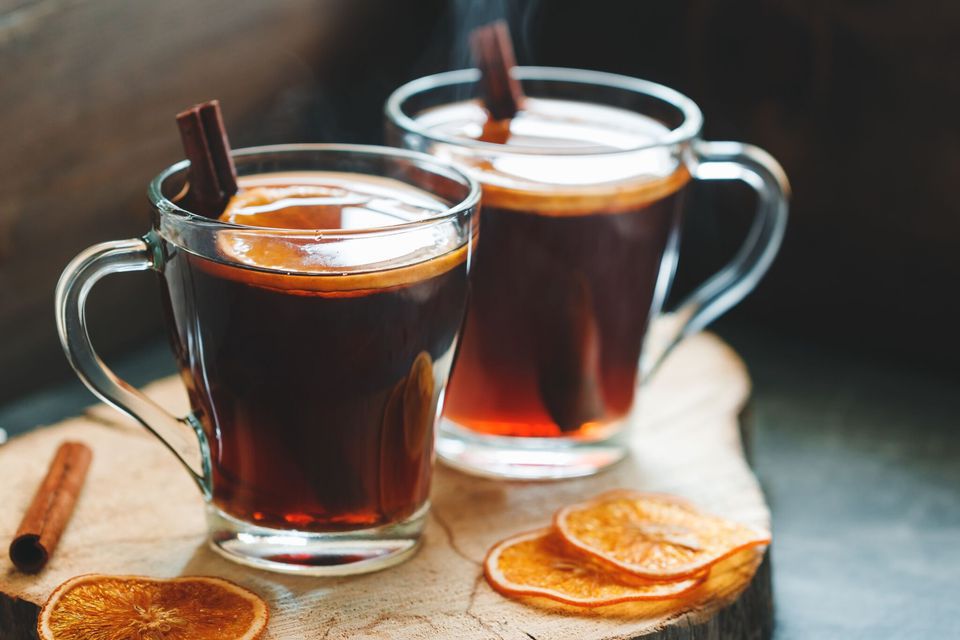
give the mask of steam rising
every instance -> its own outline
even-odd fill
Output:
[[[523,2],[519,0],[453,0],[451,4],[452,20],[452,43],[450,53],[449,68],[454,69],[473,67],[469,46],[469,36],[473,29],[498,19],[505,19],[509,24],[516,54],[519,62],[529,64],[533,58],[531,45],[532,35],[531,30],[539,3],[535,1]]]

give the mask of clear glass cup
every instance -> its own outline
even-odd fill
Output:
[[[320,144],[275,146],[236,150],[233,154],[242,187],[245,177],[317,171],[392,179],[431,194],[446,208],[389,226],[306,231],[236,225],[195,215],[176,204],[186,187],[188,161],[169,166],[150,183],[148,193],[154,212],[152,229],[141,238],[101,243],[84,251],[65,269],[56,292],[57,324],[65,352],[77,374],[96,395],[153,431],[182,462],[206,499],[210,546],[225,557],[256,568],[311,575],[342,575],[386,568],[410,556],[418,546],[429,503],[435,425],[466,305],[468,268],[475,241],[480,186],[460,171],[425,154],[389,148]],[[191,414],[177,418],[119,379],[97,357],[86,328],[85,307],[89,290],[103,275],[152,269],[158,276],[170,339],[190,400]]]
[[[483,184],[482,233],[471,277],[471,300],[438,434],[437,451],[443,461],[459,469],[484,476],[530,479],[548,479],[590,475],[623,458],[627,451],[625,427],[634,420],[636,390],[677,342],[702,328],[744,298],[757,284],[777,254],[787,221],[789,184],[780,165],[763,150],[737,142],[708,142],[701,140],[702,113],[693,101],[668,87],[634,78],[592,71],[539,67],[517,67],[512,70],[529,100],[548,99],[578,103],[584,118],[620,118],[609,107],[656,125],[640,142],[585,145],[523,142],[499,144],[456,134],[437,114],[477,97],[479,70],[467,69],[417,79],[395,90],[385,106],[389,142],[454,163]],[[691,181],[740,180],[754,188],[758,197],[755,219],[737,256],[671,311],[673,319],[648,332],[668,293],[677,263],[683,194]]]

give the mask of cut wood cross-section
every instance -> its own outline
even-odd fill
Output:
[[[94,450],[94,461],[75,512],[49,565],[36,576],[17,572],[6,557],[0,559],[0,637],[9,640],[31,637],[39,607],[59,583],[85,573],[153,576],[207,575],[225,578],[261,595],[271,607],[267,638],[411,638],[596,640],[638,638],[768,638],[772,624],[769,564],[761,554],[735,566],[721,563],[694,598],[659,602],[632,602],[586,611],[550,601],[508,599],[491,589],[482,576],[482,558],[493,544],[516,533],[547,526],[558,507],[579,502],[613,488],[669,493],[689,499],[705,510],[761,530],[770,530],[769,513],[759,486],[744,457],[739,417],[751,389],[744,365],[731,349],[711,334],[700,334],[681,343],[642,392],[632,439],[632,456],[595,477],[548,483],[505,482],[473,478],[440,466],[435,474],[431,512],[423,548],[409,562],[381,573],[345,578],[312,578],[271,574],[234,565],[206,548],[203,500],[188,476],[161,444],[140,427],[105,406],[94,406],[84,415],[16,438],[0,448],[0,541],[10,541],[56,447],[64,440],[82,440]],[[180,382],[172,377],[150,385],[145,391],[165,406],[182,413],[186,403]]]

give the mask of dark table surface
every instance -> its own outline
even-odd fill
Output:
[[[777,640],[842,639],[960,638],[960,379],[889,365],[878,364],[742,329],[725,327],[719,331],[740,353],[750,368],[755,387],[751,410],[753,460],[772,507],[774,531],[773,560]],[[71,383],[37,393],[0,408],[0,425],[12,436],[77,413],[93,399],[79,383]],[[120,375],[138,386],[173,371],[172,359],[160,343],[111,364]]]

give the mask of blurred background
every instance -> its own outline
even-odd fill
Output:
[[[182,157],[173,115],[189,104],[217,97],[236,147],[292,141],[382,141],[382,102],[395,87],[416,76],[470,65],[463,33],[493,16],[506,16],[511,22],[521,64],[568,66],[617,72],[665,83],[691,96],[706,113],[705,138],[746,141],[766,148],[783,164],[794,186],[792,217],[781,255],[760,288],[720,325],[773,334],[873,359],[954,374],[960,353],[958,285],[960,278],[960,202],[954,197],[960,170],[960,80],[960,9],[948,2],[832,0],[695,0],[676,2],[594,0],[590,2],[425,0],[401,3],[389,0],[164,1],[99,0],[95,2],[2,0],[0,9],[0,286],[0,403],[70,376],[55,336],[51,296],[58,274],[73,255],[93,242],[139,235],[149,226],[144,186],[160,169]],[[693,194],[677,291],[687,290],[733,252],[752,211],[750,192],[712,185]],[[160,338],[159,296],[148,273],[109,279],[94,291],[90,323],[106,359]]]
[[[934,0],[598,0],[571,2],[556,0],[203,0],[0,0],[0,425],[12,433],[75,413],[94,400],[69,371],[55,334],[52,291],[68,259],[93,242],[142,235],[150,221],[144,188],[158,171],[182,157],[174,114],[193,103],[219,97],[234,147],[307,141],[381,142],[383,102],[394,88],[413,77],[469,65],[464,36],[473,26],[497,17],[509,18],[520,63],[601,69],[665,83],[692,97],[706,113],[705,138],[746,141],[766,149],[783,164],[794,188],[791,218],[780,257],[753,295],[713,327],[742,354],[756,386],[748,415],[756,427],[749,448],[773,509],[777,638],[958,637],[960,577],[960,245],[960,3]],[[136,385],[174,371],[163,337],[156,277],[141,272],[107,279],[92,294],[89,323],[102,356]],[[752,193],[742,186],[713,184],[692,193],[676,291],[681,296],[733,254],[752,215]]]

